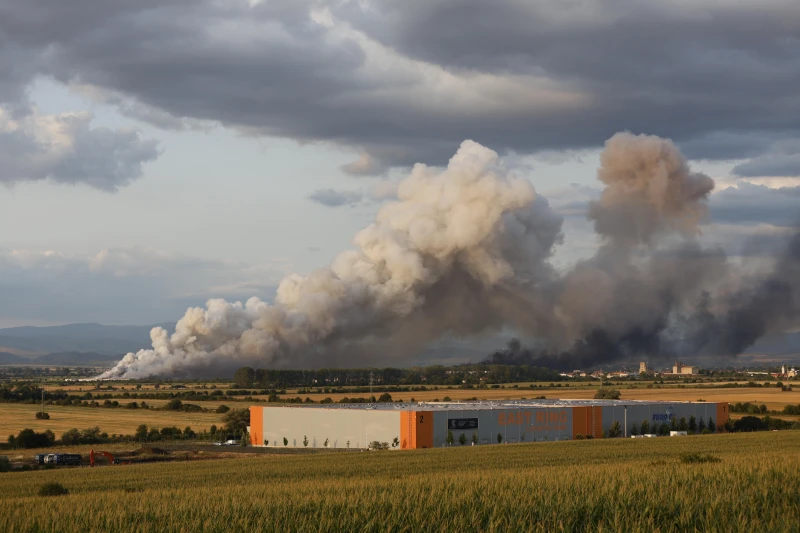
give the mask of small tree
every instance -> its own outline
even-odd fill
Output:
[[[678,430],[683,431],[687,431],[688,429],[688,425],[687,421],[685,417],[681,417],[678,423]]]
[[[148,426],[146,424],[142,424],[137,427],[135,434],[135,439],[138,441],[146,441],[148,436],[149,432]]]
[[[392,402],[392,398],[390,394],[388,393],[383,393],[378,399],[379,402]]]
[[[630,432],[632,436],[635,436],[639,434],[639,425],[634,423],[631,428],[631,430]]]
[[[502,443],[503,439],[503,437],[502,433],[498,433],[497,436],[497,440],[498,444]]]
[[[609,438],[617,438],[622,435],[621,426],[619,421],[614,421],[606,432],[606,436]]]
[[[703,418],[701,417],[698,422],[697,428],[699,432],[702,432],[705,428],[706,430],[706,424]]]
[[[472,437],[472,444],[475,445],[479,443],[479,439],[478,434],[477,432],[473,432]]]
[[[645,435],[650,433],[650,425],[648,421],[644,419],[641,423],[641,435]]]
[[[35,417],[38,420],[46,420],[50,419],[50,417],[49,413],[37,411]]]
[[[619,390],[614,389],[600,388],[597,392],[594,397],[596,399],[620,399],[621,394],[620,394]]]
[[[460,445],[465,445],[467,442],[467,438],[465,434],[463,433],[461,433],[461,434],[458,440],[459,440]]]
[[[688,430],[692,432],[693,433],[697,431],[697,422],[695,417],[694,416],[690,416],[688,424]]]
[[[712,417],[709,417],[708,424],[708,428],[711,433],[715,433],[716,431],[716,425]]]
[[[446,439],[447,444],[450,446],[452,446],[454,442],[454,437],[452,431],[448,431]]]
[[[283,442],[285,447],[288,446],[288,440],[285,436],[283,439]]]
[[[174,411],[178,411],[182,409],[182,403],[180,399],[176,398],[174,399],[173,399],[167,403],[166,408],[168,410]]]
[[[676,431],[678,428],[678,421],[676,417],[674,416],[673,415],[670,419],[670,428],[672,431]]]
[[[307,447],[309,442],[306,435],[304,435],[303,443],[304,447]]]
[[[329,439],[327,438],[326,438],[323,444],[324,447],[327,448],[329,443]]]
[[[350,441],[348,441],[350,440],[346,441],[346,449],[349,449],[350,447]]]

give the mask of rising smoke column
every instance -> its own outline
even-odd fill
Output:
[[[548,262],[554,246],[562,242],[561,219],[529,183],[500,167],[497,153],[466,140],[444,170],[418,164],[398,187],[398,200],[381,207],[374,222],[355,236],[352,249],[341,253],[329,267],[304,276],[290,275],[280,283],[273,304],[253,298],[244,303],[210,299],[205,308],[189,308],[172,335],[160,327],[151,330],[152,348],[128,354],[101,378],[217,375],[247,363],[264,367],[350,366],[379,361],[381,365],[403,362],[433,341],[445,336],[470,337],[510,328],[541,344],[532,350],[517,344],[492,356],[489,361],[567,368],[584,367],[631,357],[679,354],[678,350],[737,353],[762,335],[796,322],[800,305],[800,240],[769,274],[732,285],[727,258],[719,249],[704,250],[696,240],[714,182],[704,174],[694,173],[672,141],[651,136],[619,133],[606,142],[597,176],[605,188],[599,200],[590,204],[588,213],[600,242],[596,255],[559,273]]]
[[[305,276],[290,275],[279,284],[273,305],[253,297],[244,304],[211,299],[205,308],[190,308],[171,334],[159,327],[151,330],[152,348],[129,354],[100,378],[135,378],[156,375],[190,375],[211,374],[250,362],[263,366],[280,367],[335,363],[345,356],[350,362],[359,354],[389,354],[421,346],[448,333],[474,334],[512,324],[533,331],[543,330],[552,322],[550,306],[540,302],[530,287],[551,283],[554,271],[546,262],[555,243],[561,239],[561,218],[552,211],[545,200],[537,196],[529,182],[498,166],[498,154],[472,141],[465,141],[443,171],[418,164],[398,187],[398,200],[381,207],[374,223],[355,235],[354,249],[341,253],[330,266]]]

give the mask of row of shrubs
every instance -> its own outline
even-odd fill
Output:
[[[768,414],[777,415],[781,414],[786,415],[800,415],[800,404],[796,405],[786,405],[781,411],[773,410],[769,410],[765,404],[756,405],[756,404],[748,402],[738,402],[734,404],[729,404],[729,408],[730,412],[737,413],[760,414]]]
[[[88,407],[111,408],[144,409],[155,409],[145,402],[132,402],[122,403],[116,400],[106,400],[101,403],[94,400],[90,401],[72,400],[67,399],[46,403],[50,405]],[[219,406],[215,409],[204,408],[195,404],[184,403],[179,399],[173,399],[159,409],[172,411],[195,412],[208,412],[225,413],[231,409],[224,404]],[[37,412],[36,419],[48,419],[50,418],[48,413]]]

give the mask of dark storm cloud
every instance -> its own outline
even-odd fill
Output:
[[[314,192],[308,196],[308,199],[326,207],[337,207],[354,204],[360,201],[363,197],[362,193],[355,191],[343,191],[331,189],[322,189]]]
[[[734,174],[747,177],[758,176],[769,176],[792,177],[800,176],[800,138],[777,142],[765,153],[751,160],[736,166],[733,170]]]
[[[791,227],[797,226],[800,219],[800,187],[793,187],[771,188],[766,186],[752,184],[741,181],[734,187],[730,187],[715,194],[711,197],[710,208],[710,218],[712,223],[727,224],[749,224],[764,223],[776,226]]]
[[[352,174],[381,173],[388,167],[422,161],[440,165],[464,138],[520,153],[557,149],[595,147],[618,130],[645,132],[672,137],[696,158],[723,159],[759,156],[772,139],[800,129],[800,105],[794,88],[800,85],[800,3],[753,2],[738,6],[590,1],[567,5],[546,2],[413,0],[409,2],[338,2],[325,11],[326,2],[294,1],[258,2],[80,0],[67,3],[23,0],[7,0],[0,8],[0,65],[27,65],[2,92],[10,95],[36,72],[52,76],[63,82],[93,86],[135,103],[122,106],[130,115],[173,127],[185,119],[212,121],[256,135],[273,135],[304,141],[327,141],[360,150],[364,155],[344,169]]]

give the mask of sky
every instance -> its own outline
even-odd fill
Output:
[[[586,219],[586,206],[602,190],[596,176],[602,144],[619,130],[670,137],[690,160],[692,167],[717,181],[701,239],[734,255],[754,253],[792,231],[800,215],[800,9],[797,1],[685,1],[667,2],[576,0],[568,2],[412,0],[408,1],[78,0],[61,4],[39,0],[6,0],[0,4],[0,327],[88,322],[143,325],[177,320],[187,309],[215,297],[242,301],[254,295],[269,301],[283,276],[325,267],[371,221],[415,162],[444,166],[466,138],[499,152],[503,164],[528,181],[564,218],[565,239],[554,260],[565,266],[593,253],[598,241]]]

